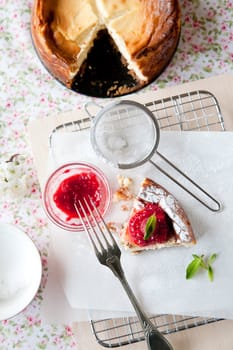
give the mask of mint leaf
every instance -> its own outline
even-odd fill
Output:
[[[211,255],[208,260],[208,265],[210,265],[216,260],[217,254],[215,253]]]
[[[195,258],[200,259],[198,258],[203,258],[203,255],[200,256],[195,254],[192,254],[193,258]]]
[[[214,278],[214,272],[212,266],[213,262],[216,260],[217,254],[215,253],[210,256],[210,257],[205,259],[204,256],[205,255],[198,256],[200,255],[192,254],[192,255],[194,259],[191,262],[187,267],[186,270],[186,279],[189,279],[193,277],[200,268],[201,268],[207,271],[209,279],[212,282]]]
[[[212,267],[209,265],[208,268],[208,276],[211,282],[213,281],[214,275]]]
[[[186,269],[186,279],[190,279],[194,276],[201,266],[202,258],[198,256],[195,256],[191,263],[190,262]]]
[[[157,219],[155,215],[156,214],[152,214],[148,219],[146,223],[145,229],[144,240],[145,240],[149,239],[155,230],[157,221]]]

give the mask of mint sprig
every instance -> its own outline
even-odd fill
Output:
[[[146,223],[145,229],[144,240],[148,240],[151,236],[155,230],[157,222],[157,219],[155,215],[156,214],[152,214],[148,219]]]
[[[217,254],[215,253],[208,258],[205,258],[203,254],[199,256],[200,255],[193,254],[193,259],[188,265],[186,269],[186,279],[190,279],[194,277],[196,274],[201,268],[206,270],[208,275],[209,280],[212,282],[214,278],[214,272],[212,266],[217,257]]]

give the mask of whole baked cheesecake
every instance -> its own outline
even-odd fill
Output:
[[[92,61],[88,63],[88,56],[104,35],[110,44],[105,48],[103,44],[99,50],[100,57],[110,50],[119,55],[122,66],[127,69],[126,75],[133,77],[129,85],[127,79],[117,78],[117,73],[111,84],[119,85],[116,90],[112,85],[108,89],[109,95],[119,95],[133,91],[151,82],[167,65],[174,53],[178,43],[180,32],[180,14],[178,0],[171,0],[167,1],[161,0],[35,0],[32,12],[31,32],[34,44],[40,58],[51,74],[71,89],[76,78],[77,87],[81,79],[77,80],[77,76],[85,77],[85,71],[95,69],[95,56]],[[114,60],[107,56],[107,62],[110,66]],[[98,76],[99,81],[92,83],[101,84],[101,76]],[[102,69],[108,70],[106,63]]]

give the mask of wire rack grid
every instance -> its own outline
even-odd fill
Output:
[[[157,120],[161,130],[180,131],[225,131],[224,123],[219,104],[215,96],[211,92],[198,90],[185,93],[145,103],[145,105],[153,113]],[[90,322],[93,334],[100,345],[110,348],[136,343],[144,340],[143,332],[137,317],[123,317],[114,319],[105,319],[96,321],[92,320]],[[162,314],[151,317],[152,321],[164,335],[169,334],[218,321],[222,319],[214,318],[192,317],[187,316]],[[53,135],[58,132],[67,131],[78,132],[91,127],[91,117],[89,116],[84,118],[61,124],[56,127],[50,135],[50,144],[51,148]]]

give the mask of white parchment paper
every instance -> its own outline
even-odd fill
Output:
[[[83,131],[78,133],[59,133],[54,136],[49,170],[69,161],[88,161],[100,167],[108,177],[114,192],[117,187],[116,175],[120,173],[133,178],[136,187],[144,176],[148,176],[167,188],[181,202],[189,217],[197,239],[197,244],[190,248],[177,247],[145,252],[135,255],[122,249],[122,262],[127,278],[140,302],[148,313],[166,313],[233,318],[233,266],[232,262],[233,246],[233,182],[232,178],[233,168],[233,132],[186,132],[182,133],[170,132],[162,132],[159,151],[171,160],[207,191],[221,202],[222,206],[221,212],[215,213],[206,208],[162,174],[149,163],[141,167],[128,171],[121,171],[111,168],[96,157],[89,142],[89,131]],[[93,318],[114,317],[130,314],[133,310],[119,282],[107,268],[99,264],[84,233],[75,233],[63,231],[51,224],[51,241],[49,271],[49,277],[42,306],[45,318],[58,321],[85,320],[89,317]],[[185,280],[185,271],[187,264],[191,261],[193,253],[209,255],[217,252],[218,256],[213,266],[214,270],[214,281],[210,282],[205,271],[199,273],[196,277],[189,281]],[[129,213],[124,213],[112,207],[107,215],[106,220],[122,222]],[[156,157],[152,158],[161,165],[163,164]],[[180,176],[174,173],[175,178],[179,180]]]

